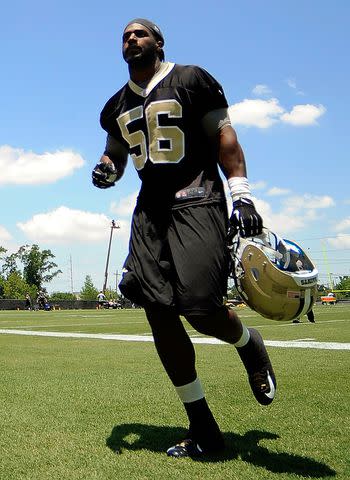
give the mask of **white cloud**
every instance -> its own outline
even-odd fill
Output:
[[[334,200],[329,196],[320,196],[305,194],[298,196],[290,196],[286,197],[281,201],[279,211],[273,211],[270,203],[257,197],[253,196],[253,200],[257,210],[262,217],[265,226],[278,234],[287,236],[292,233],[294,235],[296,231],[300,230],[304,228],[320,218],[320,210],[333,207],[335,204]],[[289,194],[288,190],[276,187],[269,189],[267,193],[271,196],[284,195]],[[224,181],[228,211],[230,216],[232,209],[232,203],[226,183]],[[341,226],[344,228],[344,224]]]
[[[283,208],[280,212],[274,213],[272,210],[271,205],[267,202],[258,198],[254,198],[254,202],[257,210],[262,217],[264,222],[264,226],[277,233],[278,234],[283,236],[300,229],[304,227],[305,223],[305,217],[304,212],[300,212],[300,214],[289,215]]]
[[[6,228],[0,225],[0,246],[1,246],[3,242],[7,242],[7,241],[11,240],[12,236],[11,235]]]
[[[296,81],[294,78],[288,78],[286,81],[289,87],[295,89],[297,88]]]
[[[128,246],[130,236],[131,222],[131,218],[127,220],[123,219],[118,220],[119,229],[117,231],[116,238],[117,242],[122,242],[123,246]]]
[[[267,100],[255,99],[256,100],[249,99],[245,99],[242,101],[229,107],[229,113],[231,121],[233,125],[254,126],[260,128],[267,128],[279,121],[280,116],[284,113],[284,109],[280,106],[278,100],[275,98]]]
[[[350,248],[350,234],[339,233],[336,238],[332,238],[328,239],[328,243],[333,247],[337,249],[346,249]]]
[[[267,95],[271,94],[271,90],[267,85],[263,84],[257,84],[253,89],[252,91],[253,95],[260,96]]]
[[[329,208],[335,206],[335,203],[332,197],[326,195],[324,196],[320,196],[305,194],[304,195],[288,197],[285,201],[285,206],[288,211],[299,211],[297,210],[304,211],[314,209],[320,209]]]
[[[350,217],[347,218],[339,222],[335,227],[336,231],[341,232],[339,231],[345,230],[349,230],[350,228]]]
[[[266,192],[268,196],[278,196],[285,195],[290,193],[290,190],[288,189],[276,187],[272,187]]]
[[[18,239],[15,239],[11,234],[5,227],[0,225],[0,246],[6,249],[8,254],[11,252],[14,252],[18,250],[19,246]]]
[[[292,108],[291,112],[282,114],[281,117],[281,121],[295,126],[317,125],[317,119],[321,116],[326,112],[326,108],[322,105],[303,104],[305,105],[297,105]]]
[[[297,96],[298,95],[304,96],[305,94],[303,90],[298,89],[296,82],[294,78],[290,78],[286,80],[286,82],[290,88],[294,89]]]
[[[258,198],[254,198],[254,202],[257,209],[263,219],[265,226],[280,235],[288,237],[291,234],[295,235],[295,232],[304,228],[319,218],[319,209],[329,208],[335,204],[332,198],[327,196],[314,196],[306,194],[298,197],[289,197],[284,200],[279,211],[273,211],[270,203]]]
[[[68,207],[62,206],[56,209],[46,213],[35,214],[28,222],[17,223],[18,228],[31,240],[35,242],[66,244],[74,242],[83,243],[90,243],[105,242],[108,237],[110,231],[111,221],[105,214],[101,214],[67,208]],[[127,228],[127,222],[117,222],[120,226],[120,230]]]
[[[0,146],[0,169],[1,173],[0,180],[0,184],[23,184],[50,184],[73,173],[75,169],[80,168],[84,165],[84,160],[80,155],[70,150],[57,151],[52,153],[46,152],[42,154],[38,154],[31,151],[26,151],[6,145]]]
[[[112,202],[110,206],[110,211],[122,217],[128,217],[132,215],[134,209],[136,204],[136,200],[138,195],[138,191],[135,192],[123,198],[118,202]]]
[[[295,105],[289,113],[285,108],[280,105],[279,100],[275,98],[266,100],[260,99],[245,99],[241,102],[231,105],[228,110],[231,121],[233,125],[242,125],[247,127],[268,128],[275,124],[280,122],[295,126],[304,126],[317,125],[317,120],[326,112],[326,108],[322,105],[304,104]],[[263,88],[258,88],[257,91],[263,91]],[[257,85],[255,88],[264,86]],[[297,92],[301,94],[303,92]]]
[[[250,186],[251,190],[262,190],[266,188],[266,182],[264,181],[257,181],[259,182],[251,183],[250,182]]]
[[[266,201],[256,197],[253,197],[253,199],[256,209],[263,219],[264,226],[269,229],[282,236],[288,236],[289,233],[302,229],[308,221],[305,211],[292,214],[284,209],[279,212],[273,212],[270,204]],[[230,197],[227,197],[227,204],[229,216],[231,215],[232,209],[232,201]]]

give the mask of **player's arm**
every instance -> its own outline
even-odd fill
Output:
[[[110,135],[107,135],[106,146],[104,152],[101,157],[99,162],[92,171],[92,182],[96,187],[105,189],[115,185],[115,182],[121,178],[124,172],[127,162],[128,151],[124,146]]]
[[[219,166],[227,179],[229,188],[233,203],[233,208],[230,220],[231,225],[234,231],[239,231],[242,236],[246,237],[258,235],[262,233],[263,222],[261,217],[256,210],[253,202],[250,188],[247,177],[247,172],[245,159],[243,151],[238,141],[235,130],[232,128],[226,108],[211,111],[204,117],[202,122],[204,128],[211,139],[217,155]]]

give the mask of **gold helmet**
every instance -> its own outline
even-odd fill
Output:
[[[263,234],[257,237],[243,238],[237,235],[233,239],[230,249],[234,268],[233,275],[236,287],[244,302],[251,308],[266,318],[274,320],[288,321],[308,313],[311,309],[316,299],[317,289],[318,272],[314,265],[298,244],[282,238],[264,227]]]

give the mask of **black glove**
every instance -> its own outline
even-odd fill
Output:
[[[249,199],[245,198],[241,198],[233,203],[233,207],[232,214],[230,220],[231,229],[233,234],[239,232],[242,237],[251,237],[259,235],[262,233],[263,223],[261,216],[257,212],[255,208],[254,203]]]
[[[95,167],[92,172],[92,181],[93,185],[99,188],[103,189],[108,188],[114,186],[117,178],[117,171],[113,163],[109,163],[99,162]]]

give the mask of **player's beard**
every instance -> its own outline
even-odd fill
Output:
[[[123,57],[130,67],[141,68],[147,67],[155,63],[155,61],[158,55],[157,50],[157,45],[151,45],[146,48],[144,48],[138,53],[128,55],[127,51],[123,51]]]

